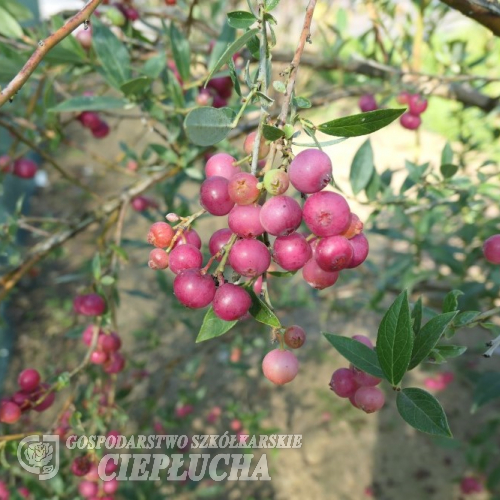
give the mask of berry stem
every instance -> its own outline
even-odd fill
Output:
[[[225,252],[224,253],[220,262],[215,272],[215,274],[222,273],[224,270],[229,254],[230,251],[237,239],[237,235],[233,234],[227,244],[220,250]]]
[[[250,90],[250,91],[246,97],[243,103],[243,104],[235,117],[231,125],[232,128],[236,128],[238,125],[239,121],[243,114],[246,108],[252,101],[257,91],[257,85]],[[244,160],[240,160],[240,162],[242,161]]]
[[[192,222],[207,212],[205,209],[200,209],[199,211],[186,218],[182,218],[180,223],[173,227],[177,230],[169,246],[166,250],[168,254],[173,248],[178,239],[182,236],[185,230],[189,229]]]

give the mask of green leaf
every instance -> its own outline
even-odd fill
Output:
[[[1,34],[9,38],[23,38],[23,31],[20,25],[17,21],[15,17],[8,12],[4,7],[0,7],[0,34]]]
[[[295,275],[297,271],[268,271],[267,273],[273,276],[281,278],[287,277],[291,277]]]
[[[131,79],[131,65],[130,56],[126,47],[113,33],[110,29],[101,23],[98,19],[94,17],[92,27],[93,31],[92,35],[93,47],[98,59],[102,65],[106,79],[114,87],[119,89],[122,84]]]
[[[454,311],[458,309],[458,297],[463,294],[463,292],[459,290],[451,290],[446,296],[444,300],[443,304],[442,313]]]
[[[393,386],[397,386],[406,372],[411,359],[413,344],[413,334],[411,326],[409,306],[406,289],[398,297],[390,307],[384,316],[378,330],[377,343],[377,353],[382,371],[387,379]]]
[[[292,98],[292,103],[295,107],[300,108],[306,109],[311,108],[312,104],[310,100],[306,98],[299,96]]]
[[[452,437],[447,420],[445,412],[436,398],[424,390],[417,388],[406,388],[398,393],[396,402],[398,410],[401,416],[409,425],[422,432],[437,436]]]
[[[413,308],[411,315],[411,317],[413,321],[413,331],[415,335],[419,332],[421,326],[423,311],[422,303],[422,299],[420,296]]]
[[[142,73],[152,79],[158,78],[162,72],[166,67],[166,54],[163,52],[161,52],[156,55],[148,59],[144,65],[142,69]]]
[[[228,24],[232,27],[238,29],[246,29],[256,22],[257,20],[253,14],[249,12],[243,11],[235,11],[227,13],[228,20]]]
[[[351,164],[350,177],[350,181],[353,193],[356,195],[367,186],[373,174],[375,167],[373,157],[373,152],[370,140],[368,138],[361,146],[356,153]]]
[[[408,369],[410,370],[414,368],[423,361],[425,360],[440,339],[447,327],[453,320],[457,314],[457,310],[439,315],[429,320],[421,329],[415,337],[411,359]]]
[[[500,397],[500,373],[496,372],[484,372],[477,380],[473,395],[473,404],[471,410],[472,413],[476,412],[479,408],[492,401]]]
[[[365,135],[376,131],[386,126],[403,114],[406,109],[382,109],[354,115],[333,120],[322,124],[318,126],[318,130],[328,135],[343,137],[353,137]]]
[[[197,337],[196,342],[197,343],[211,339],[220,336],[224,334],[234,327],[238,320],[232,321],[225,321],[217,317],[214,312],[212,307],[210,307],[205,316],[201,327]]]
[[[248,40],[254,36],[258,31],[258,29],[253,29],[248,31],[243,35],[239,38],[234,41],[222,54],[218,60],[211,69],[206,81],[207,82],[211,79],[214,73],[216,72],[225,64],[231,59],[234,54],[244,47]]]
[[[279,4],[280,0],[265,0],[265,8],[266,12],[270,12],[272,10]]]
[[[109,275],[107,275],[103,277],[102,278],[100,281],[104,286],[109,286],[115,283],[115,278]]]
[[[190,76],[190,67],[191,55],[189,43],[185,36],[179,31],[173,22],[170,25],[169,34],[174,61],[181,77],[184,81],[188,80]]]
[[[259,297],[251,290],[246,290],[250,295],[252,300],[252,304],[250,308],[249,312],[257,321],[270,326],[278,328],[282,326],[278,318],[265,302]]]
[[[78,97],[74,97],[60,103],[56,106],[47,110],[51,112],[65,112],[88,111],[96,111],[114,109],[122,109],[131,104],[130,101],[120,98],[101,96],[80,96]]]
[[[283,130],[277,127],[269,125],[263,125],[263,127],[262,132],[265,139],[272,141],[274,141],[282,137],[284,137],[285,133]]]
[[[211,68],[215,66],[215,65],[229,45],[235,41],[236,35],[236,30],[233,28],[226,22],[223,27],[221,34],[217,40],[211,52],[208,67]]]
[[[282,81],[276,80],[274,81],[273,82],[273,87],[277,92],[285,94],[284,93],[286,92],[286,88],[285,84]]]
[[[378,378],[384,378],[384,375],[381,369],[376,351],[356,340],[351,338],[333,334],[322,332],[325,337],[336,350],[356,367]]]
[[[235,65],[233,59],[230,59],[228,62],[229,71],[229,75],[232,81],[234,89],[238,96],[242,96],[240,84],[237,73]]]
[[[447,359],[451,358],[455,358],[460,356],[467,351],[467,346],[445,345],[439,345],[434,347],[434,348],[429,355],[428,360],[433,363],[441,363],[446,362]]]
[[[141,76],[130,80],[122,84],[120,88],[123,93],[128,96],[133,95],[137,95],[142,93],[151,88],[151,79],[145,76]]]
[[[440,171],[443,177],[446,178],[450,178],[452,177],[458,172],[459,168],[458,166],[451,164],[442,164],[440,167]]]
[[[32,20],[34,16],[32,11],[24,5],[18,0],[1,0],[0,3],[1,7],[8,11],[18,22],[23,22]]]
[[[96,281],[100,281],[99,280],[102,274],[100,255],[96,253],[92,261],[92,266],[93,276]]]
[[[189,140],[195,144],[202,146],[211,146],[225,139],[232,127],[232,120],[229,115],[232,111],[228,108],[199,107],[189,112],[184,121],[184,126]]]
[[[449,142],[446,142],[441,154],[441,165],[452,164],[453,162],[453,155],[454,157],[453,151]]]

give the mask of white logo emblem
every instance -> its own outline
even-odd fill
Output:
[[[38,480],[47,480],[53,478],[57,473],[59,469],[59,435],[32,435],[26,437],[20,441],[17,451],[17,457],[20,464],[25,470],[33,474],[38,475]]]

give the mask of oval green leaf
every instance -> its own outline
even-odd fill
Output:
[[[184,121],[184,125],[188,138],[195,144],[202,146],[211,146],[223,140],[232,128],[232,121],[230,117],[232,112],[229,108],[200,107],[189,112]]]
[[[66,112],[89,111],[96,111],[114,109],[122,109],[131,104],[128,100],[119,98],[100,96],[80,96],[78,97],[74,97],[60,103],[56,106],[47,110],[51,112]]]
[[[181,77],[184,81],[188,80],[190,76],[190,65],[191,55],[189,42],[186,38],[178,29],[173,22],[170,25],[169,34],[174,61]]]
[[[266,303],[251,290],[246,290],[250,295],[252,300],[252,304],[250,308],[249,312],[255,319],[257,321],[272,327],[280,328],[281,324],[278,318]]]
[[[364,189],[369,183],[375,169],[373,157],[373,151],[370,140],[368,138],[361,146],[356,153],[351,164],[350,177],[350,181],[352,190],[355,195]]]
[[[217,317],[214,312],[212,307],[210,307],[205,316],[201,327],[197,337],[196,342],[197,343],[211,339],[222,335],[228,332],[232,328],[233,328],[238,321],[225,321]]]
[[[263,125],[263,130],[262,130],[264,138],[271,141],[274,141],[282,137],[284,137],[285,133],[283,130],[277,127],[269,125]]]
[[[227,13],[228,20],[228,24],[232,27],[236,29],[246,29],[256,22],[257,20],[253,14],[249,12],[245,11],[235,11]]]

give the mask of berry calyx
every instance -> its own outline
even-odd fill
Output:
[[[269,352],[264,358],[262,364],[262,369],[265,377],[273,383],[277,385],[283,385],[292,381],[297,375],[299,367],[299,361],[293,353],[285,350],[276,349]]]

